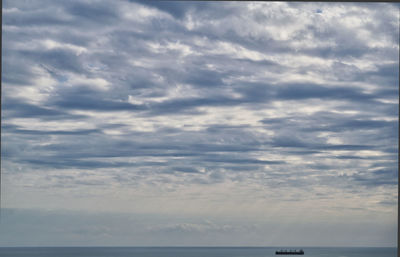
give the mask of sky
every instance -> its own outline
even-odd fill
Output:
[[[2,177],[0,246],[329,246],[396,246],[397,235],[399,51],[399,5],[391,3],[243,2],[190,2],[73,0],[69,1],[31,0],[4,0],[3,4],[2,93]]]

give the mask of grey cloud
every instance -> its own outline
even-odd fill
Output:
[[[223,80],[223,75],[217,72],[209,70],[195,70],[191,71],[188,71],[188,78],[184,80],[187,83],[202,87],[216,87],[222,85],[223,83],[222,78]]]
[[[363,172],[359,172],[355,174],[350,177],[352,181],[354,181],[365,186],[371,187],[384,186],[388,186],[392,185],[393,186],[397,185],[397,175],[395,170],[397,170],[394,168],[388,169],[381,169],[368,173]]]
[[[80,119],[86,117],[83,115],[70,114],[61,110],[54,108],[54,106],[40,106],[33,104],[27,103],[18,99],[9,97],[3,102],[3,106],[5,110],[6,114],[6,118],[14,117],[15,118],[30,118],[53,119],[53,120],[62,119],[68,120],[69,119]]]
[[[31,67],[27,65],[18,58],[14,58],[10,57],[8,64],[8,65],[3,68],[3,75],[2,77],[3,83],[10,84],[13,86],[20,85],[29,85],[35,76],[31,70]],[[5,57],[5,55],[2,56]]]
[[[184,166],[180,167],[171,167],[172,170],[175,171],[186,173],[199,173],[199,172],[196,168]]]
[[[80,60],[76,55],[76,53],[70,50],[66,50],[54,49],[55,50],[37,51],[39,50],[31,51],[19,51],[17,55],[25,58],[29,57],[35,60],[40,64],[49,65],[49,66],[59,70],[63,70],[79,73],[83,72],[84,70],[80,62]]]
[[[104,168],[117,167],[121,167],[132,166],[128,163],[116,162],[93,161],[89,161],[65,158],[61,159],[54,156],[41,156],[41,159],[25,159],[27,160],[22,159],[21,162],[30,164],[35,165],[45,166],[58,169],[73,168],[85,169],[90,168]]]
[[[3,127],[3,131],[7,133],[25,134],[30,135],[88,135],[94,133],[101,133],[101,130],[97,129],[90,129],[70,130],[38,130],[22,129],[21,127],[12,125],[4,125]]]
[[[21,11],[17,11],[10,15],[6,13],[4,16],[4,25],[8,25],[28,27],[39,26],[48,26],[48,24],[59,25],[66,25],[69,21],[62,15],[57,15],[54,10],[44,9],[40,10],[36,9],[31,10],[23,9]]]
[[[140,105],[130,104],[131,103],[109,100],[99,100],[89,96],[82,96],[80,97],[76,97],[68,99],[62,99],[55,103],[57,106],[68,109],[86,110],[103,111],[118,111],[125,110],[134,111],[138,111],[146,109],[146,108]]]
[[[384,150],[389,142],[385,143],[381,140],[387,140],[396,136],[395,130],[396,126],[395,122],[371,119],[370,117],[361,115],[348,115],[326,112],[317,112],[312,115],[308,115],[299,117],[294,117],[267,119],[260,120],[260,122],[266,125],[267,128],[272,129],[283,126],[294,127],[299,134],[296,137],[283,135],[275,138],[273,144],[276,146],[309,148],[310,150],[339,149],[345,150],[368,149],[369,147]],[[358,144],[348,145],[330,145],[320,140],[313,142],[311,142],[299,139],[302,135],[318,132],[328,132],[335,133],[332,135],[340,135],[344,133],[350,133],[354,131],[359,133],[360,138],[368,137],[370,142],[376,142],[374,146],[370,144],[366,145]],[[383,132],[380,134],[376,133],[377,129]],[[380,141],[382,143],[376,143]]]
[[[9,8],[15,7],[19,9],[10,15],[6,12],[4,23],[8,25],[29,26],[29,27],[38,26],[44,27],[50,24],[54,26],[68,26],[80,23],[86,25],[91,25],[90,23],[97,25],[101,22],[105,22],[109,23],[115,20],[118,16],[115,10],[115,6],[111,9],[111,3],[104,3],[98,2],[94,5],[84,1],[72,1],[61,3],[57,6],[52,5],[50,1],[43,1],[44,3],[40,7],[35,4],[24,3],[13,5],[9,4],[6,0],[5,6],[10,6]]]
[[[109,99],[104,95],[100,94],[99,92],[88,87],[83,85],[74,88],[58,92],[61,93],[58,97],[56,96],[51,99],[49,103],[60,108],[67,109],[87,110],[110,111],[119,111],[124,110],[137,111],[146,109],[146,106],[131,104],[126,101],[118,101],[113,99]]]
[[[335,156],[335,158],[340,159],[367,159],[364,157],[357,156],[347,155],[342,155],[338,156]]]
[[[161,1],[148,1],[138,0],[134,1],[132,0],[132,2],[136,2],[142,4],[150,6],[148,7],[153,7],[170,14],[175,17],[180,19],[184,17],[188,9],[188,5],[183,5],[176,2],[171,2],[169,3]]]
[[[185,113],[194,114],[200,114],[203,112],[193,112],[193,108],[204,106],[231,106],[235,104],[240,103],[240,100],[222,96],[218,97],[206,98],[187,98],[176,100],[169,100],[159,103],[155,103],[150,105],[150,110],[151,110],[150,114],[156,115],[169,114],[181,114]]]
[[[214,11],[214,8],[219,4],[214,3],[202,2],[189,2],[183,5],[177,1],[166,2],[162,1],[156,1],[134,0],[130,0],[130,1],[142,4],[151,7],[155,8],[159,10],[167,13],[171,15],[175,18],[180,20],[184,18],[189,11],[193,11],[198,14],[208,15],[216,15],[220,16],[222,14],[218,11]]]
[[[68,4],[66,10],[68,13],[79,18],[81,20],[89,21],[97,24],[105,22],[107,24],[117,19],[118,15],[115,10],[115,6],[113,9],[112,3],[105,3],[100,2],[94,5],[87,2],[88,3],[82,2],[73,2]]]
[[[278,88],[277,95],[278,99],[294,99],[323,98],[328,98],[335,99],[339,100],[344,99],[355,101],[361,101],[359,100],[367,101],[373,98],[373,96],[362,93],[353,88],[338,87],[332,88],[317,85],[303,84],[295,84],[293,85],[284,86]]]
[[[212,156],[204,158],[201,160],[208,162],[215,162],[219,163],[219,162],[235,164],[237,165],[240,164],[262,164],[267,165],[282,164],[286,162],[281,161],[266,160],[262,160],[247,158],[237,158],[225,156],[216,156],[210,157]]]

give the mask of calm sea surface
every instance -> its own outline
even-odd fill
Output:
[[[0,247],[0,256],[3,257],[265,257],[276,256],[274,251],[282,248],[277,247],[187,247],[9,247]],[[308,248],[306,247],[302,249],[306,252],[304,256],[339,257],[395,257],[397,248]],[[290,255],[282,255],[285,256],[292,256]]]

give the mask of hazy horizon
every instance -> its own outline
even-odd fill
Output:
[[[234,248],[259,248],[277,250],[295,250],[317,248],[365,248],[397,248],[397,246],[315,246],[293,245],[289,245],[267,246],[223,246],[225,245],[215,246],[202,245],[196,246],[181,246],[177,245],[173,246],[166,246],[158,245],[160,246],[155,245],[151,246],[130,246],[126,245],[112,246],[103,245],[99,246],[87,245],[69,245],[65,246],[61,245],[56,245],[54,246],[0,246],[0,248]]]
[[[20,1],[4,0],[3,4],[2,95],[2,167],[0,246],[132,245],[163,246],[244,246],[284,245],[305,246],[397,246],[399,47],[399,5],[395,3],[243,2],[126,1],[122,0]]]

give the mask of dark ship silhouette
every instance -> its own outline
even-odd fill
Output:
[[[304,255],[304,251],[301,249],[299,250],[280,250],[275,252],[276,255]]]

